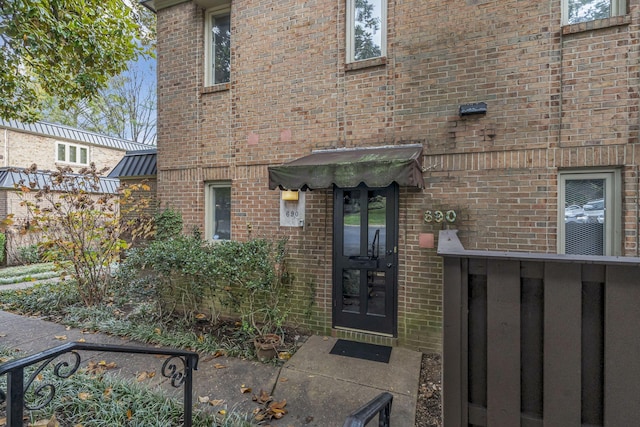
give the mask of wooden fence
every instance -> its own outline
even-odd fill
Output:
[[[438,254],[444,257],[443,315],[444,328],[443,361],[443,411],[444,427],[472,426],[513,427],[629,426],[640,425],[640,258],[581,256],[464,250],[454,230],[444,230],[439,235]]]

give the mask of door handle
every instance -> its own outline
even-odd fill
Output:
[[[387,263],[387,268],[389,268],[393,267],[393,263]]]

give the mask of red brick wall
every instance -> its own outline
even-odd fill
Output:
[[[422,191],[400,190],[398,344],[425,350],[441,349],[441,262],[434,250],[418,248],[418,233],[439,230],[440,225],[423,223],[422,215],[425,209],[457,210],[459,235],[466,248],[544,252],[556,252],[558,173],[562,168],[608,166],[623,169],[623,254],[638,256],[638,19],[638,0],[631,0],[629,16],[592,23],[561,28],[560,2],[489,1],[437,2],[389,0],[386,63],[354,70],[345,65],[344,2],[320,0],[302,3],[291,0],[270,1],[262,4],[240,0],[232,3],[232,80],[224,90],[203,89],[203,10],[188,2],[158,12],[159,104],[158,147],[158,191],[161,205],[170,204],[182,211],[186,228],[204,225],[204,181],[232,180],[232,231],[234,238],[247,239],[249,223],[252,235],[288,235],[296,287],[292,300],[303,301],[308,293],[315,294],[315,306],[295,305],[300,321],[323,333],[331,329],[331,277],[332,199],[330,191],[312,191],[307,197],[305,229],[279,228],[277,192],[268,190],[266,168],[310,153],[313,149],[412,143],[423,143],[426,188]],[[460,103],[487,102],[487,115],[458,117]]]

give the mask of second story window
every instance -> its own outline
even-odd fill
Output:
[[[386,20],[386,12],[387,4],[386,0],[347,0],[347,63],[379,57],[386,56],[386,33],[387,29]]]
[[[607,18],[626,14],[626,0],[563,0],[563,24],[565,25]]]
[[[58,142],[56,146],[56,161],[66,163],[81,165],[85,166],[89,164],[88,153],[88,149],[84,147],[74,144]]]
[[[231,37],[230,6],[226,5],[207,11],[205,29],[206,33],[205,42],[205,84],[208,86],[230,82],[231,64],[231,57],[230,53]]]

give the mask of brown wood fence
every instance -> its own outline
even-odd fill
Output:
[[[440,232],[438,252],[444,259],[443,314],[443,418],[445,427],[472,426],[511,427],[631,426],[640,424],[640,258],[581,256],[464,250],[453,229]]]

